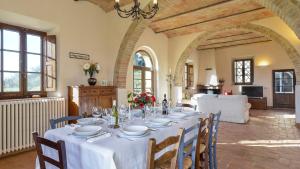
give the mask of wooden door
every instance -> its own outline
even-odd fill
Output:
[[[276,108],[295,108],[295,84],[296,80],[295,77],[295,73],[293,69],[287,69],[283,70],[273,70],[272,77],[273,75],[273,107]]]

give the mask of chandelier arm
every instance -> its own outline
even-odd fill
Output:
[[[139,0],[134,0],[134,5],[130,10],[122,9],[121,8],[119,3],[116,3],[114,6],[115,9],[120,17],[125,18],[127,18],[131,16],[134,20],[136,19],[140,19],[142,16],[145,19],[150,19],[155,16],[155,15],[159,9],[158,4],[153,4],[152,8],[150,10],[150,5],[148,11],[145,11],[140,8],[140,2],[137,1]]]
[[[151,10],[147,11],[143,11],[142,9],[141,14],[142,15],[144,19],[149,19],[153,18],[159,9],[157,5],[153,6]]]

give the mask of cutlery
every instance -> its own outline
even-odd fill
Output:
[[[149,130],[153,131],[157,131],[158,129],[153,128],[149,128]]]
[[[126,139],[130,141],[136,141],[134,140],[126,137],[122,137],[119,135],[117,135],[118,138],[121,138]]]
[[[107,132],[103,131],[101,131],[101,132],[95,135],[86,137],[87,140],[91,138],[93,138],[101,136],[105,134],[107,134]]]

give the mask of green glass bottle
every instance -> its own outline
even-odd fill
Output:
[[[115,128],[119,128],[119,115],[116,104],[116,100],[113,100],[112,113],[112,114],[115,119],[114,129]]]

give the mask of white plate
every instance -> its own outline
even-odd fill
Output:
[[[89,136],[94,135],[99,133],[102,128],[103,127],[97,126],[81,126],[83,127],[78,127],[74,129],[74,134],[78,136]]]
[[[168,123],[167,125],[163,125],[159,124],[150,123],[146,125],[151,128],[156,128],[154,129],[159,128],[163,128],[168,127],[172,125],[172,123]]]
[[[192,116],[198,114],[196,111],[186,110],[184,111],[182,111],[182,113],[188,115],[188,116]]]
[[[123,133],[127,135],[133,136],[137,136],[145,134],[148,130],[149,128],[145,126],[139,125],[129,125],[131,126],[127,126],[122,129]]]
[[[182,119],[186,117],[187,115],[183,113],[171,113],[173,114],[169,114],[168,117],[172,119]]]
[[[103,119],[99,118],[81,118],[83,119],[78,119],[77,121],[79,125],[90,125],[98,123],[100,123],[100,124],[104,122]]]
[[[148,131],[143,134],[141,135],[128,135],[124,133],[122,133],[122,132],[118,134],[120,136],[118,137],[125,138],[141,138],[147,136],[152,132]]]
[[[181,112],[183,108],[181,107],[175,107],[174,110],[174,112]]]
[[[150,123],[154,125],[162,125],[160,126],[168,125],[171,121],[171,120],[164,118],[157,118],[149,120],[149,124]]]

